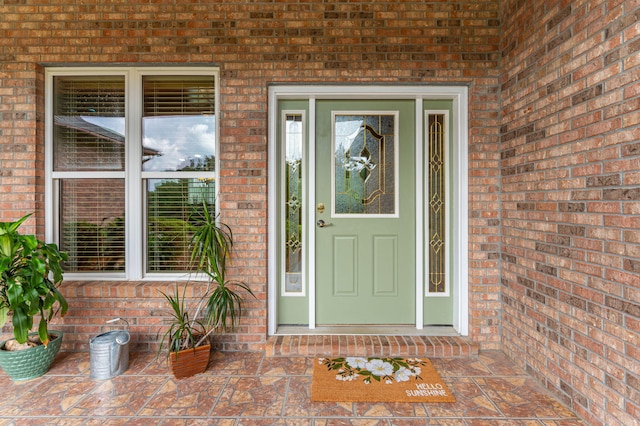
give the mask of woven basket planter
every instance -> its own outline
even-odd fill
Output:
[[[63,332],[50,330],[49,331],[50,336],[57,336],[55,339],[51,339],[47,347],[40,345],[29,349],[17,351],[6,351],[4,348],[6,341],[0,344],[0,367],[15,381],[20,381],[27,380],[39,377],[45,374],[49,369],[55,357],[60,349],[63,338]],[[29,335],[35,335],[38,333],[32,333]]]
[[[187,349],[182,351],[170,353],[169,361],[172,373],[177,378],[189,377],[205,371],[208,365],[211,346],[209,345],[205,345],[192,349]]]

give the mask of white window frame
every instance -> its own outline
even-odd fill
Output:
[[[53,77],[66,76],[124,76],[126,100],[125,109],[125,171],[111,172],[92,172],[92,177],[125,179],[125,273],[109,273],[105,272],[87,273],[65,273],[65,279],[84,280],[178,280],[202,277],[192,277],[184,273],[145,273],[146,255],[144,202],[144,191],[143,182],[148,179],[161,178],[208,178],[219,182],[219,134],[219,67],[47,67],[45,72],[45,237],[47,241],[59,243],[57,203],[53,195],[57,179],[77,176],[76,172],[53,172]],[[187,76],[209,75],[214,77],[215,91],[215,170],[211,172],[143,172],[141,160],[142,139],[142,79],[144,75]],[[219,185],[216,183],[216,200],[219,193]],[[137,96],[130,95],[138,92]]]

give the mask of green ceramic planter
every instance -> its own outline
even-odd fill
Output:
[[[49,334],[59,336],[51,340],[48,346],[41,345],[26,350],[18,351],[4,351],[5,341],[0,344],[0,367],[15,381],[23,381],[39,377],[45,374],[49,369],[61,346],[63,333],[59,331],[49,330]]]

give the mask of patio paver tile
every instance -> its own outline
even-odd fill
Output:
[[[149,353],[131,353],[129,369],[120,376],[105,380],[91,380],[88,353],[61,353],[45,377],[14,384],[4,373],[0,373],[3,386],[0,402],[0,426],[47,425],[114,425],[156,425],[160,426],[189,425],[310,425],[399,426],[422,425],[485,425],[566,426],[585,425],[571,411],[499,351],[485,351],[478,356],[451,358],[430,358],[458,401],[438,404],[322,402],[311,402],[310,397],[314,356],[268,356],[260,352],[213,353],[207,371],[194,377],[178,380],[173,378],[166,363]],[[22,411],[27,400],[30,411]]]

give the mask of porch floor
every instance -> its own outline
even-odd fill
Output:
[[[0,425],[199,425],[486,425],[576,425],[583,424],[566,406],[556,399],[499,351],[484,351],[464,357],[429,357],[457,399],[456,403],[431,404],[417,403],[316,403],[310,401],[311,378],[314,357],[295,355],[266,356],[266,352],[213,352],[207,371],[189,379],[175,380],[163,362],[157,362],[153,353],[131,353],[129,368],[125,373],[112,379],[99,381],[90,379],[89,353],[60,353],[50,371],[45,376],[26,382],[14,383],[1,372]]]

